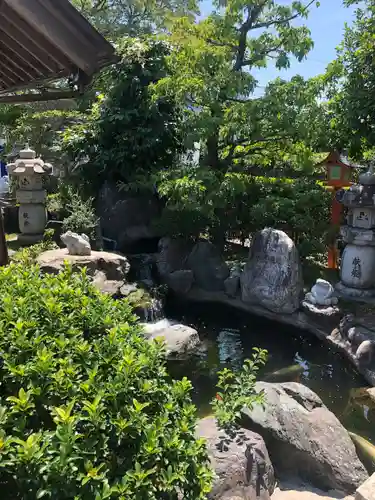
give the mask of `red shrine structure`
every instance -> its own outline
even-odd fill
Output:
[[[324,166],[326,171],[325,180],[326,186],[332,190],[332,197],[331,220],[332,227],[336,227],[340,225],[342,218],[343,205],[337,200],[337,192],[342,189],[348,187],[352,184],[353,170],[359,167],[359,166],[350,162],[346,152],[332,151],[325,160],[318,164],[318,166]],[[332,244],[329,249],[328,254],[328,268],[333,269],[337,269],[338,257],[338,252],[336,244]]]

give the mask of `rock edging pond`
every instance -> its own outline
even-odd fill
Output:
[[[160,239],[155,261],[160,281],[168,286],[171,292],[182,298],[199,302],[208,302],[230,306],[239,310],[307,331],[344,353],[357,369],[371,385],[375,386],[375,321],[370,329],[367,324],[367,319],[348,317],[337,306],[321,307],[309,303],[303,299],[303,286],[301,264],[295,244],[285,232],[266,227],[254,235],[247,259],[243,266],[231,270],[218,250],[210,241],[202,240],[195,243],[165,237]]]
[[[276,313],[256,304],[244,303],[240,298],[234,297],[228,297],[224,292],[220,291],[213,292],[204,290],[197,287],[192,287],[189,291],[183,294],[178,294],[180,298],[191,302],[220,304],[277,322],[310,332],[344,354],[355,366],[360,374],[367,380],[370,385],[375,386],[375,367],[370,369],[363,365],[356,356],[356,352],[352,350],[350,342],[344,338],[336,319],[336,324],[339,328],[334,327],[335,322],[330,326],[323,325],[309,315],[302,311],[297,311],[291,314]],[[346,330],[344,326],[343,332]]]

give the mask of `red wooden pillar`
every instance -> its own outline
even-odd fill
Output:
[[[331,223],[333,228],[339,226],[341,222],[342,212],[342,205],[338,202],[336,198],[336,194],[339,188],[334,188],[333,191],[331,210]],[[328,269],[338,269],[338,250],[335,242],[328,248]]]

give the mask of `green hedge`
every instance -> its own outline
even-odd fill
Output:
[[[1,377],[0,402],[0,489],[2,500],[47,498],[100,500],[105,499],[143,500],[184,498],[193,500],[204,498],[210,485],[211,473],[208,467],[204,442],[195,438],[196,415],[190,397],[191,384],[188,380],[170,381],[165,366],[164,348],[159,342],[149,343],[145,340],[127,301],[115,301],[94,290],[85,273],[75,274],[68,268],[57,276],[41,276],[38,267],[13,264],[0,270]]]
[[[162,229],[168,234],[182,236],[198,237],[203,234],[217,239],[246,237],[266,227],[284,230],[294,239],[303,257],[319,253],[325,252],[330,225],[331,193],[318,181],[307,179],[297,179],[257,177],[241,173],[232,172],[224,174],[202,167],[187,167],[165,173],[159,182],[158,188],[166,203],[162,218]]]

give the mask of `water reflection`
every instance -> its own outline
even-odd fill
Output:
[[[180,362],[171,367],[173,376],[189,376],[194,386],[194,401],[197,405],[202,416],[210,413],[210,402],[216,391],[217,372],[226,366],[236,370],[240,369],[245,358],[250,357],[254,346],[269,350],[268,364],[259,372],[259,379],[266,379],[269,374],[289,368],[291,373],[299,373],[298,381],[306,385],[319,395],[328,408],[335,413],[345,427],[375,442],[375,402],[372,408],[367,398],[360,398],[358,390],[366,387],[366,382],[355,370],[347,360],[331,350],[317,338],[261,319],[253,318],[228,311],[217,311],[217,308],[189,306],[189,315],[182,309],[175,308],[167,314],[197,329],[207,348],[205,354],[189,360],[185,365]],[[286,380],[290,381],[294,377],[290,376]]]
[[[218,354],[219,360],[221,364],[229,364],[233,370],[237,370],[241,369],[243,363],[244,355],[244,351],[242,343],[240,330],[227,328],[220,331],[217,337],[217,344]]]

